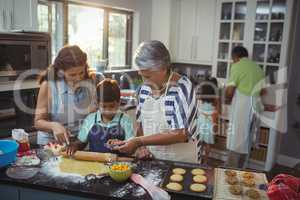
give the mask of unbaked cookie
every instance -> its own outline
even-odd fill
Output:
[[[226,180],[227,183],[231,185],[234,185],[238,183],[238,179],[235,177],[227,177]]]
[[[183,186],[180,184],[175,182],[171,182],[167,184],[166,187],[167,188],[174,191],[179,191],[183,190]]]
[[[253,199],[260,199],[260,195],[258,191],[254,189],[250,189],[248,190],[247,190],[245,194],[250,198]]]
[[[174,175],[170,176],[170,180],[175,182],[179,182],[183,181],[183,176],[178,174],[172,174]]]
[[[205,170],[197,168],[198,169],[194,169],[190,172],[194,175],[204,175],[205,174]]]
[[[202,184],[196,183],[190,185],[190,190],[194,192],[202,192],[206,190],[206,186]]]
[[[229,190],[231,194],[236,195],[241,195],[242,193],[242,187],[239,185],[231,185],[230,187],[229,185]]]
[[[193,181],[197,183],[203,183],[207,182],[207,177],[203,175],[197,175],[193,177]]]
[[[245,186],[250,187],[254,187],[256,185],[254,179],[243,179],[243,181],[242,181],[244,185]]]
[[[237,174],[237,172],[232,170],[225,170],[225,174],[228,176],[236,176]]]
[[[182,168],[174,168],[172,172],[175,174],[177,174],[182,175],[186,173],[186,170]]]

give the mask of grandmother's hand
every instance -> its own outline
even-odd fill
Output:
[[[140,145],[140,142],[138,138],[133,138],[127,141],[123,141],[118,144],[119,146],[114,147],[113,150],[119,151],[120,153],[131,154],[135,153],[135,152]]]

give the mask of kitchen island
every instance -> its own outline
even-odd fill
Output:
[[[106,177],[99,179],[93,179],[89,180],[84,177],[75,177],[71,176],[69,177],[56,175],[54,170],[51,169],[51,165],[47,165],[48,160],[43,161],[39,172],[33,177],[27,180],[13,179],[6,175],[6,169],[2,168],[0,171],[0,187],[1,199],[6,200],[27,200],[25,199],[36,200],[78,200],[99,199],[103,200],[110,199],[133,199],[150,200],[151,198],[147,192],[143,188],[129,180],[124,183],[115,183],[110,177]],[[170,167],[176,163],[168,161],[156,160],[150,161],[136,161],[136,169],[133,171],[143,176],[143,177],[157,185],[161,184]],[[185,199],[200,199],[202,198],[179,194],[171,193],[170,194],[173,200]]]

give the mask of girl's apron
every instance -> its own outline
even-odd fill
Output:
[[[121,120],[123,116],[123,113],[121,113],[119,119],[119,121],[117,125],[111,127],[107,127],[101,126],[98,122],[97,117],[97,113],[95,116],[95,122],[89,132],[88,137],[89,150],[93,152],[101,152],[105,153],[112,152],[111,149],[106,146],[107,140],[112,139],[125,140],[125,131],[121,126]]]
[[[169,83],[172,76],[172,72],[167,83],[165,94],[156,99],[154,99],[151,95],[146,98],[141,110],[141,116],[143,131],[145,136],[161,133],[166,131],[171,130],[171,128],[166,119],[165,114],[165,98],[169,87]],[[186,143],[180,143],[168,145],[161,145],[149,146],[149,149],[153,155],[157,158],[165,160],[178,161],[196,163],[197,161],[197,146],[196,142],[190,140]]]

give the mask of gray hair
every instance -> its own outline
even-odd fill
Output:
[[[162,67],[169,68],[171,64],[170,54],[168,50],[162,42],[156,40],[152,40],[150,41],[146,41],[141,43],[136,50],[134,58],[135,62],[139,69],[159,68]]]

